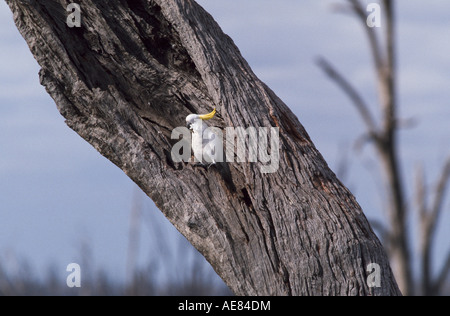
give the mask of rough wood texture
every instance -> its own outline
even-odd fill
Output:
[[[16,24],[41,67],[40,78],[69,126],[120,168],[142,188],[183,235],[203,254],[233,291],[239,295],[400,295],[384,251],[353,196],[339,181],[314,146],[300,122],[280,99],[256,77],[230,38],[226,36],[209,14],[192,0],[82,1],[82,28],[69,28],[66,23],[68,1],[9,1]],[[260,163],[227,163],[228,172],[214,166],[207,170],[185,163],[173,163],[170,153],[174,141],[170,139],[172,128],[185,125],[184,118],[191,113],[208,113],[214,105],[218,110],[215,126],[271,126],[280,128],[280,163],[277,173],[261,174]],[[368,287],[366,266],[376,262],[381,268],[381,287]]]

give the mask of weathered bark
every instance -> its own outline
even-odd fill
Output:
[[[66,0],[51,1],[7,1],[14,14],[15,22],[41,67],[40,78],[69,126],[120,168],[146,192],[165,215],[190,242],[202,253],[232,290],[239,295],[400,295],[384,250],[351,193],[341,184],[314,146],[300,122],[280,99],[256,77],[230,38],[225,35],[209,14],[192,0],[83,1],[81,28],[69,28],[66,24]],[[173,163],[170,152],[175,141],[169,139],[173,128],[184,125],[184,118],[191,113],[209,112],[214,105],[219,113],[213,124],[220,127],[257,126],[280,127],[280,159],[278,172],[261,174],[261,163],[227,163],[227,172],[217,167],[199,168],[189,163]],[[381,287],[369,287],[367,265],[377,263],[381,269]]]

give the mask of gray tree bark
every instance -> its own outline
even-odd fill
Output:
[[[352,194],[337,179],[313,144],[300,122],[283,102],[263,83],[256,77],[230,38],[224,34],[213,18],[192,0],[83,1],[81,5],[81,27],[69,28],[66,23],[68,1],[8,1],[17,26],[41,67],[40,79],[70,127],[134,180],[174,225],[206,258],[235,294],[242,295],[400,295],[385,252]],[[228,163],[225,170],[217,167],[199,168],[190,163],[174,163],[171,158],[171,130],[182,125],[188,113],[209,113],[214,105],[218,110],[213,125],[221,127],[255,126],[278,127],[280,132],[280,158],[278,172],[261,174],[261,163]],[[374,263],[381,267],[379,287],[369,283],[374,273],[368,266]]]

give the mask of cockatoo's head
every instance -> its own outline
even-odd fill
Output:
[[[186,118],[186,122],[187,128],[192,129],[196,128],[195,127],[195,124],[198,124],[199,121],[197,120],[208,120],[213,118],[216,112],[216,111],[215,107],[214,109],[211,113],[203,115],[193,114],[188,115]]]

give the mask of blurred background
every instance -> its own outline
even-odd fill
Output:
[[[209,265],[171,225],[154,205],[126,175],[66,126],[53,101],[38,82],[39,67],[14,24],[11,13],[4,1],[0,1],[0,295],[20,294],[105,295],[141,294],[148,295],[226,295],[231,293]],[[365,33],[359,22],[351,15],[334,12],[335,4],[346,4],[346,0],[245,0],[198,0],[200,4],[216,19],[223,29],[235,42],[257,75],[293,110],[330,166],[354,194],[369,219],[375,223],[386,223],[385,199],[374,150],[369,146],[355,146],[366,129],[345,94],[327,78],[315,61],[318,56],[324,56],[335,64],[364,96],[376,114],[377,102],[376,81]],[[430,186],[439,178],[443,165],[450,154],[450,21],[448,17],[450,4],[449,0],[400,0],[396,2],[397,20],[399,117],[411,123],[400,133],[400,158],[407,196],[414,202],[414,172],[420,164],[426,173]],[[450,198],[446,198],[432,247],[432,271],[436,275],[443,271],[450,250]],[[413,276],[420,282],[420,264],[417,242],[417,216],[410,215],[410,229],[413,257]],[[82,286],[78,289],[66,287],[68,263],[79,263],[82,270]],[[450,294],[449,277],[443,294]]]

